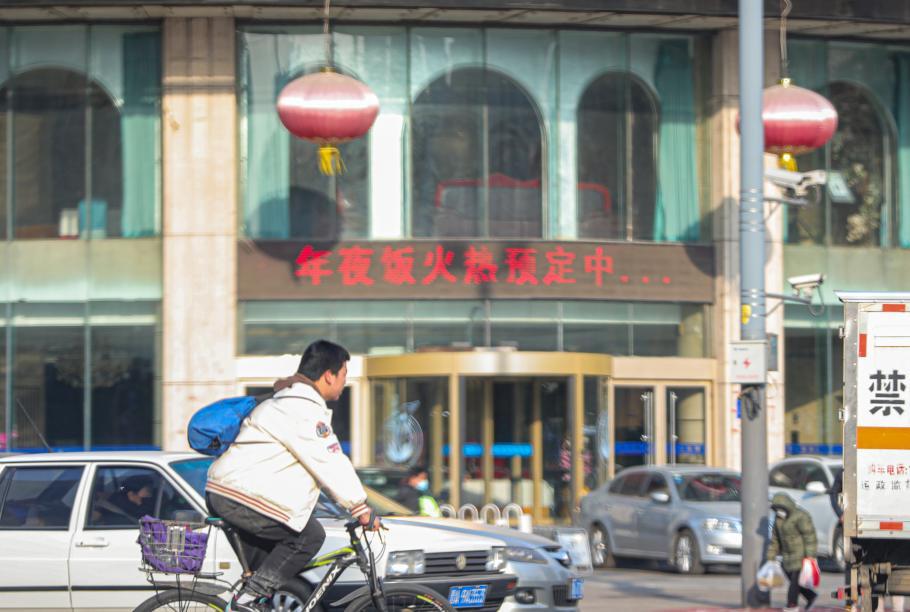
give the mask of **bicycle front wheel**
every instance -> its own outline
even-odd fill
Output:
[[[227,602],[217,597],[198,592],[194,592],[190,589],[168,589],[159,592],[143,602],[133,612],[151,612],[155,611],[166,612],[223,612],[227,606]]]
[[[444,597],[431,589],[418,585],[393,584],[383,586],[385,604],[388,612],[454,612],[453,608]],[[367,587],[363,587],[363,594],[359,596],[346,608],[346,612],[373,612],[377,610]]]

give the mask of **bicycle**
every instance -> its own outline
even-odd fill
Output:
[[[210,517],[203,523],[168,521],[144,517],[140,521],[139,543],[142,551],[142,570],[146,572],[149,580],[156,587],[156,593],[136,607],[134,612],[150,612],[158,610],[239,612],[248,608],[237,602],[250,573],[237,533],[222,518]],[[352,521],[345,524],[351,545],[313,559],[303,571],[331,564],[329,569],[302,605],[301,612],[310,612],[319,604],[344,570],[355,563],[367,578],[367,584],[335,602],[330,603],[332,607],[344,607],[346,612],[366,612],[374,610],[379,612],[420,611],[454,612],[453,607],[437,592],[417,584],[399,584],[385,585],[376,572],[374,555],[369,540],[357,534],[366,532],[358,522]],[[213,527],[223,531],[237,553],[243,572],[242,577],[232,584],[220,579],[221,572],[201,572],[209,534]],[[155,574],[176,575],[175,583],[158,581]],[[279,603],[277,594],[273,599],[273,611],[288,609]],[[190,579],[181,584],[180,576],[186,576]],[[225,592],[229,594],[227,601],[219,596]]]

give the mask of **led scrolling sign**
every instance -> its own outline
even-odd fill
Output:
[[[442,299],[511,298],[651,300],[712,303],[714,259],[712,247],[700,245],[523,241],[420,241],[369,241],[330,243],[290,241],[262,241],[238,245],[239,292],[241,299]]]

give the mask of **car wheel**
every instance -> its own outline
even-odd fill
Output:
[[[832,543],[832,549],[831,562],[834,569],[838,572],[844,572],[846,565],[843,536],[843,532],[841,527],[836,527],[834,534],[834,539]]]
[[[303,580],[296,578],[282,585],[275,593],[272,600],[273,610],[279,610],[283,612],[302,612],[306,602],[312,592],[310,585]],[[314,612],[323,612],[324,608],[318,603],[313,609]]]
[[[590,543],[592,554],[592,562],[595,568],[611,568],[616,566],[616,561],[610,549],[609,537],[604,527],[595,523],[590,529]]]
[[[693,533],[688,530],[683,530],[677,536],[673,549],[673,564],[677,571],[682,574],[701,574],[705,573],[705,568],[701,562],[698,547],[698,543]]]

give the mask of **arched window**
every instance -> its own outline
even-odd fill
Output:
[[[22,73],[7,81],[0,90],[0,121],[4,122],[4,131],[11,129],[13,146],[9,151],[4,143],[0,143],[0,163],[6,165],[8,155],[12,154],[14,190],[13,237],[19,239],[88,236],[100,237],[121,235],[121,214],[123,206],[123,174],[120,112],[112,99],[102,87],[79,72],[55,68],[42,68]],[[5,124],[12,109],[12,127]]]
[[[869,91],[858,85],[846,82],[831,82],[825,94],[838,112],[838,128],[827,147],[799,158],[799,170],[828,169],[828,186],[816,203],[801,207],[790,207],[787,242],[863,246],[880,246],[883,240],[883,228],[892,227],[883,217],[887,213],[886,202],[895,202],[895,144],[894,129],[888,117]]]
[[[511,79],[497,72],[479,68],[467,68],[454,71],[434,81],[415,99],[411,119],[412,235],[416,237],[472,237],[541,238],[543,231],[542,165],[543,137],[539,113],[526,93]]]
[[[832,244],[875,246],[881,244],[881,235],[883,206],[892,196],[892,150],[894,141],[891,126],[869,93],[864,88],[844,82],[835,82],[830,85],[831,100],[838,112],[839,120],[838,129],[831,141],[831,170],[839,172],[853,196],[853,201],[832,201],[830,205],[832,240]]]
[[[643,83],[629,74],[616,72],[603,75],[590,84],[581,97],[577,111],[578,159],[577,221],[579,238],[650,240],[654,238],[655,205],[657,198],[657,133],[659,122],[657,103],[650,91]]]
[[[338,145],[346,168],[342,175],[326,176],[320,173],[318,161],[318,145],[295,137],[290,137],[288,206],[289,232],[291,238],[321,239],[330,240],[367,237],[369,233],[368,179],[369,175],[369,136]]]

